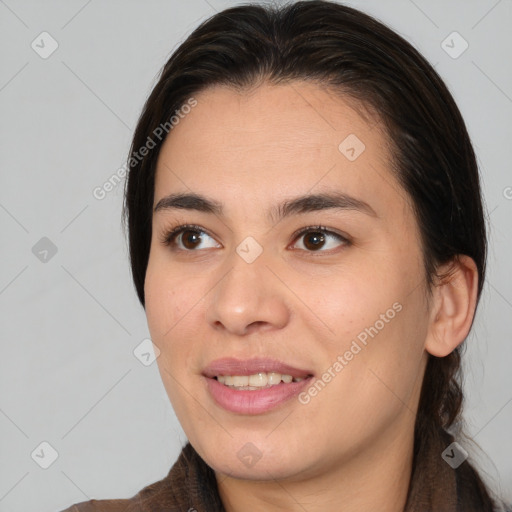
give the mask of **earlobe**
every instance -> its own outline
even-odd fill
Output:
[[[425,343],[425,349],[432,355],[438,357],[445,357],[458,347],[466,339],[472,324],[476,307],[478,291],[478,270],[473,259],[465,255],[459,255],[456,259],[439,269],[443,276],[433,290],[433,298],[431,306],[431,317],[427,337]]]

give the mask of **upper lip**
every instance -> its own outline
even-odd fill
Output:
[[[211,378],[221,375],[249,376],[259,373],[272,372],[279,373],[283,375],[290,375],[296,378],[304,378],[313,375],[311,371],[293,367],[278,360],[267,358],[255,358],[243,360],[232,358],[221,358],[210,363],[203,371],[204,376]]]

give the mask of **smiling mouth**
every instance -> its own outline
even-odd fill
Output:
[[[284,384],[288,384],[294,382],[300,382],[312,376],[307,374],[303,377],[292,377],[291,375],[283,374],[276,372],[259,372],[251,375],[220,375],[212,377],[220,383],[232,389],[243,390],[257,390],[266,389]]]
[[[292,398],[300,393],[311,381],[314,377],[313,372],[309,369],[295,367],[273,358],[260,358],[248,359],[226,358],[214,360],[203,370],[202,375],[206,381],[208,393],[215,403],[222,408],[232,413],[246,415],[254,415],[267,413],[286,404],[293,404]]]

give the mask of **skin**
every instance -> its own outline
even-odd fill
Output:
[[[220,494],[227,511],[403,511],[411,472],[414,423],[428,352],[442,358],[463,341],[471,327],[476,301],[477,273],[473,260],[467,257],[454,264],[450,282],[439,283],[428,302],[418,228],[409,199],[397,183],[389,166],[388,139],[380,124],[360,116],[347,101],[311,83],[297,82],[276,86],[264,84],[242,93],[220,86],[196,94],[197,106],[174,128],[161,149],[157,165],[154,206],[169,193],[199,193],[224,204],[223,216],[186,209],[162,209],[153,214],[153,234],[145,284],[146,312],[152,340],[159,349],[158,366],[171,403],[190,442],[216,474]],[[221,409],[210,396],[201,373],[208,363],[222,357],[246,358],[268,356],[311,371],[318,379],[367,327],[373,326],[397,302],[402,308],[307,405],[294,398],[275,409],[256,416],[237,414]],[[292,215],[275,223],[266,214],[272,206],[302,194],[339,191],[369,203],[376,216],[353,210],[325,210]],[[169,229],[188,222],[204,228],[198,248],[183,245],[178,237],[174,247],[161,243]],[[311,250],[311,235],[291,236],[299,229],[319,225],[349,238],[349,244],[327,235],[325,246]],[[250,265],[234,249],[248,236],[252,236],[264,250]],[[365,150],[352,162],[337,147],[351,133],[365,143]],[[261,452],[262,457],[250,468],[236,454],[249,441]]]

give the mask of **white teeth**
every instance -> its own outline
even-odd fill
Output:
[[[232,378],[232,382],[235,387],[241,387],[248,386],[250,384],[250,380],[249,376],[233,376]]]
[[[281,374],[273,372],[269,373],[268,374],[268,384],[272,385],[279,384],[281,381]]]
[[[251,390],[279,385],[281,381],[285,383],[299,382],[305,379],[300,377],[294,378],[290,375],[273,372],[265,373],[267,372],[260,372],[249,376],[225,375],[220,375],[216,377],[219,383],[225,384],[227,386],[247,390]]]
[[[262,387],[266,386],[268,382],[268,378],[266,373],[260,373],[253,375],[249,376],[249,385],[251,386],[258,387]]]

